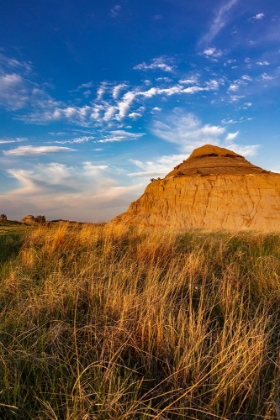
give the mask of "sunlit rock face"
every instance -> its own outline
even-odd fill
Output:
[[[229,150],[217,146],[205,145],[193,151],[189,158],[177,166],[163,179],[153,180],[147,187],[143,195],[136,201],[132,203],[126,212],[118,216],[109,223],[114,224],[171,227],[184,229],[199,228],[210,230],[224,229],[229,230],[260,230],[269,231],[280,230],[280,174],[269,172],[248,162],[245,158]]]

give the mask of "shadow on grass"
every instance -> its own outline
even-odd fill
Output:
[[[0,236],[0,264],[4,263],[16,257],[17,257],[25,237],[23,234],[15,233],[11,233]]]

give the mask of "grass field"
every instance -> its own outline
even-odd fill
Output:
[[[92,225],[72,226],[61,224],[55,227],[24,228],[18,227],[0,228],[0,419],[64,419],[68,420],[181,419],[280,419],[280,235],[203,233],[199,232],[178,233],[158,230],[145,230]]]

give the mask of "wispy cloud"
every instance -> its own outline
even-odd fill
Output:
[[[254,119],[250,117],[240,117],[240,118],[235,120],[233,119],[224,119],[220,122],[224,125],[228,125],[240,123],[243,123],[247,121],[251,121]]]
[[[155,177],[164,176],[172,170],[174,166],[175,166],[180,162],[187,157],[183,154],[176,154],[174,155],[162,156],[154,160],[148,161],[142,161],[135,159],[131,159],[131,162],[136,165],[139,170],[128,174],[133,177]]]
[[[111,131],[101,139],[96,141],[96,143],[106,143],[117,142],[126,141],[137,140],[145,135],[144,133],[133,133],[122,130],[113,130]]]
[[[25,73],[30,73],[32,70],[32,63],[29,61],[19,61],[16,59],[12,57],[8,57],[4,55],[4,54],[0,52],[0,64],[2,69],[6,69],[6,71],[21,71]]]
[[[208,44],[212,42],[214,38],[218,35],[221,30],[225,28],[229,21],[231,17],[230,14],[231,9],[237,4],[239,0],[229,0],[221,6],[219,10],[216,13],[214,20],[213,20],[207,33],[204,35],[200,41],[200,44]]]
[[[170,61],[170,59],[162,57],[158,57],[153,59],[150,64],[148,64],[144,62],[135,66],[134,69],[137,70],[161,70],[167,72],[173,72],[174,68],[171,64]]]
[[[3,154],[7,156],[36,156],[44,154],[52,153],[71,152],[76,150],[67,147],[53,146],[39,146],[35,147],[35,146],[28,145],[26,146],[21,146],[14,149],[6,150],[8,151],[3,151]]]
[[[90,82],[79,85],[77,89],[79,90],[84,89],[89,89],[93,87],[93,83],[91,80]]]
[[[225,127],[211,125],[209,124],[203,125],[199,119],[193,114],[185,114],[182,110],[178,109],[173,112],[173,114],[166,118],[165,122],[157,120],[154,123],[152,127],[152,132],[158,137],[163,139],[168,142],[175,143],[181,152],[190,153],[195,148],[208,143],[218,144],[220,142],[219,138],[225,131]]]
[[[267,61],[265,60],[263,61],[259,61],[255,64],[262,66],[268,66],[271,64]]]
[[[225,127],[207,124],[203,124],[194,114],[186,114],[181,110],[177,109],[171,116],[167,117],[165,122],[159,121],[155,121],[152,128],[153,133],[158,137],[166,141],[176,144],[179,150],[184,153],[188,154],[192,152],[192,150],[205,144],[213,144],[228,148],[229,141],[232,150],[242,152],[244,156],[249,156],[255,154],[258,147],[258,145],[239,145],[234,143],[233,140],[238,136],[239,132],[228,134],[224,142],[221,139],[221,135],[225,134],[226,130]]]
[[[2,105],[4,107],[11,110],[17,110],[23,108],[29,100],[28,90],[25,82],[23,78],[19,75],[15,73],[9,74],[0,74],[0,106]]]
[[[119,5],[115,5],[110,11],[110,15],[112,18],[116,18],[119,14],[121,9],[121,6]]]
[[[189,79],[183,80],[176,84],[172,82],[168,86],[165,80],[157,82],[158,84],[147,89],[145,84],[141,86],[131,88],[125,83],[120,83],[112,87],[105,83],[101,83],[97,90],[97,97],[95,101],[91,101],[90,105],[76,106],[63,105],[51,100],[43,100],[38,104],[36,109],[28,117],[28,122],[39,123],[64,120],[82,126],[89,126],[97,124],[102,125],[109,125],[112,121],[116,124],[121,122],[127,117],[133,120],[140,118],[144,114],[146,101],[157,96],[162,96],[162,98],[166,98],[176,95],[193,95],[202,92],[218,91],[220,85],[225,83],[223,79],[210,79],[203,84],[199,84],[197,76]]]
[[[80,136],[82,137],[77,137],[73,139],[65,140],[55,140],[47,142],[48,143],[65,144],[79,144],[86,143],[90,141],[95,139],[95,137],[93,136]]]
[[[0,144],[7,144],[21,142],[28,140],[25,138],[17,138],[13,139],[0,139]]]
[[[240,78],[246,81],[252,81],[253,80],[250,76],[246,75],[244,75]]]

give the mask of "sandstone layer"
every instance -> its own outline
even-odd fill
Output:
[[[270,172],[253,165],[243,157],[229,150],[210,145],[205,145],[195,150],[188,159],[180,164],[163,179],[153,180],[147,187],[143,195],[136,201],[132,203],[127,211],[114,219],[109,223],[116,224],[170,227],[187,229],[192,228],[200,228],[210,230],[260,230],[269,231],[280,230],[280,174]]]

